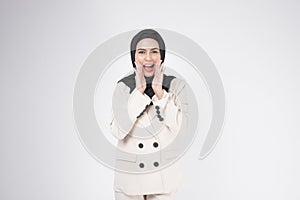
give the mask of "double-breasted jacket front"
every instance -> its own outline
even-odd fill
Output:
[[[115,191],[123,192],[129,195],[161,194],[176,191],[178,187],[182,182],[182,162],[178,160],[167,167],[163,166],[170,161],[177,159],[179,154],[175,148],[168,148],[177,136],[179,130],[188,124],[183,119],[188,117],[188,104],[186,99],[185,86],[185,81],[175,78],[171,80],[168,90],[164,89],[163,97],[159,100],[155,95],[151,98],[147,95],[141,93],[137,88],[131,89],[123,82],[119,82],[115,88],[112,101],[113,107],[113,117],[110,125],[112,134],[118,139],[118,151],[116,155],[116,168],[123,169],[115,171],[114,187]],[[147,174],[142,172],[147,170]]]

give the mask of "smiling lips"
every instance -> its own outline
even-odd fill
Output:
[[[152,72],[154,68],[154,64],[150,65],[143,65],[143,66],[145,70],[145,71],[150,72]]]

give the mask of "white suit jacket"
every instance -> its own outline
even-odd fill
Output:
[[[150,99],[149,95],[143,94],[135,88],[130,94],[130,88],[122,82],[118,82],[113,95],[113,117],[110,125],[112,134],[118,139],[118,148],[120,151],[116,156],[116,165],[126,170],[119,171],[115,171],[114,190],[123,192],[129,195],[161,194],[176,191],[178,187],[182,182],[182,164],[180,160],[167,167],[160,168],[164,163],[175,160],[179,155],[175,148],[164,151],[175,139],[180,128],[185,128],[188,124],[188,104],[186,99],[185,86],[185,81],[176,78],[171,81],[169,91],[164,90],[163,98],[159,100],[155,95]],[[155,171],[150,173],[134,173],[137,172],[143,172],[144,170]],[[156,155],[153,156],[146,156],[152,153]],[[127,155],[121,152],[129,153]],[[149,106],[152,101],[153,105]],[[148,137],[144,136],[148,133]],[[142,137],[141,132],[144,133]]]

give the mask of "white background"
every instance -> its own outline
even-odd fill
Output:
[[[1,27],[0,36],[0,95],[0,138],[0,199],[7,200],[27,199],[32,200],[80,200],[113,199],[113,172],[93,159],[82,146],[75,130],[72,109],[72,98],[74,85],[82,63],[98,45],[117,34],[135,29],[152,28],[170,29],[185,35],[195,41],[206,51],[217,67],[224,84],[227,102],[226,122],[222,137],[213,152],[204,160],[196,160],[201,147],[194,145],[186,156],[186,185],[178,192],[177,199],[234,200],[249,199],[298,200],[300,196],[299,188],[300,184],[300,151],[299,120],[300,84],[298,79],[300,74],[299,1],[260,1],[256,0],[248,1],[135,1],[40,1],[2,0],[0,4]]]

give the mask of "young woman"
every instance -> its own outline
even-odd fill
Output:
[[[145,29],[136,34],[131,41],[131,58],[134,70],[134,73],[119,80],[113,94],[113,119],[110,124],[112,133],[118,140],[118,150],[116,160],[116,167],[114,184],[115,196],[116,200],[172,200],[181,182],[182,176],[181,162],[177,161],[166,167],[166,163],[178,158],[179,154],[171,145],[180,130],[184,126],[183,119],[187,114],[187,104],[185,96],[185,82],[173,76],[164,75],[165,44],[161,36],[157,31],[150,29]]]

